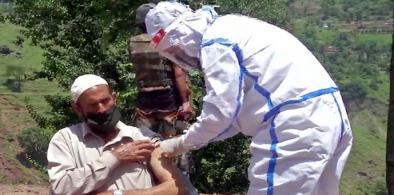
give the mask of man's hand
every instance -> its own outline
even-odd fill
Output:
[[[136,141],[125,143],[121,145],[120,145],[112,151],[112,152],[116,158],[118,158],[119,161],[124,162],[133,162],[138,161],[145,160],[149,159],[152,152],[155,148],[154,144],[150,142],[152,141],[146,140],[136,140]]]
[[[160,148],[156,148],[152,153],[149,163],[150,173],[153,173],[157,181],[156,185],[150,188],[142,189],[123,189],[123,195],[150,195],[155,194],[166,195],[197,195],[198,193],[189,180],[176,166],[173,162],[171,158],[165,158],[162,156],[162,152]],[[93,192],[88,195],[113,195],[113,191],[107,191],[103,192]]]
[[[184,103],[183,103],[181,107],[179,109],[178,114],[178,118],[184,121],[188,121],[191,120],[194,114],[194,110],[190,102],[189,101]]]

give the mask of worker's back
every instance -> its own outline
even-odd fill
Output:
[[[135,77],[137,84],[138,91],[137,106],[142,109],[150,111],[170,111],[177,110],[180,104],[177,90],[174,83],[174,75],[173,70],[169,61],[161,57],[150,45],[151,36],[145,34],[141,34],[136,36],[131,37],[129,41],[129,58],[133,65],[135,72]]]
[[[306,94],[315,91],[336,86],[324,68],[307,48],[292,35],[284,30],[265,22],[238,15],[227,15],[219,18],[209,27],[203,37],[203,45],[210,40],[217,40],[224,42],[218,44],[233,45],[232,47],[238,47],[242,59],[239,59],[243,69],[247,72],[243,88],[243,106],[240,110],[239,116],[245,116],[238,120],[245,134],[254,136],[257,130],[261,128],[262,123],[249,123],[255,120],[261,121],[267,112],[275,106],[292,99],[297,99]],[[258,93],[265,91],[264,98]],[[257,105],[265,105],[263,108],[254,106]],[[256,92],[256,87],[259,88],[260,92]]]
[[[339,179],[352,144],[351,127],[338,88],[324,68],[307,48],[291,34],[273,25],[243,16],[229,15],[218,18],[204,33],[201,54],[202,58],[202,69],[206,75],[220,75],[216,72],[225,72],[229,75],[240,73],[227,80],[214,77],[208,78],[212,89],[222,93],[233,90],[236,95],[232,97],[228,94],[219,100],[213,95],[203,99],[213,105],[229,105],[216,108],[209,105],[205,107],[208,116],[218,116],[222,113],[232,116],[229,127],[221,131],[214,140],[220,140],[239,131],[247,135],[253,136],[251,146],[252,157],[250,161],[249,173],[250,187],[247,194],[318,194],[331,195],[339,194]],[[184,138],[189,145],[198,145],[207,128],[201,125],[195,125]],[[214,123],[208,120],[206,116],[200,116],[206,124],[214,124],[216,130],[226,117],[220,118],[221,123]],[[228,86],[229,81],[238,88],[229,88],[219,91],[219,87]],[[222,99],[229,100],[223,103]]]

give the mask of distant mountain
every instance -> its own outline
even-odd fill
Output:
[[[354,146],[343,175],[341,187],[342,194],[387,194],[385,183],[385,148],[387,120],[387,112],[389,88],[389,65],[390,61],[393,27],[393,0],[380,0],[376,1],[370,0],[302,0],[298,1],[291,1],[291,7],[290,12],[292,20],[292,32],[309,47],[324,65],[339,86],[350,116],[354,137]]]

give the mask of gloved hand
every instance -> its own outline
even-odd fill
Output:
[[[163,141],[160,143],[160,148],[163,152],[164,156],[175,156],[186,152],[190,150],[189,149],[185,147],[183,141],[182,136],[178,136],[178,137],[171,138]]]

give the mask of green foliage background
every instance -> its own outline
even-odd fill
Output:
[[[390,33],[360,33],[357,28],[347,26],[350,22],[371,21],[384,23],[392,14],[393,1],[387,0],[372,1],[342,0],[301,0],[297,1],[287,0],[244,0],[195,0],[186,2],[196,9],[203,4],[213,4],[220,5],[220,13],[239,13],[268,21],[292,32],[316,55],[339,85],[351,118],[355,142],[351,157],[345,170],[341,190],[343,194],[385,194],[384,177],[384,163],[386,111],[388,94],[388,67],[392,38]],[[23,34],[44,50],[43,68],[27,76],[31,79],[43,78],[56,81],[64,90],[68,90],[71,83],[77,76],[86,73],[92,73],[100,75],[107,79],[119,94],[119,104],[123,111],[125,120],[129,119],[133,109],[136,91],[132,66],[127,60],[126,46],[128,37],[138,32],[133,23],[134,11],[139,5],[148,1],[136,0],[76,0],[72,1],[62,0],[14,0],[11,13],[6,18],[13,23],[24,27]],[[248,186],[247,175],[249,139],[240,135],[223,142],[213,144],[193,153],[195,165],[191,177],[193,182],[200,191],[210,193],[215,192],[230,193],[245,192]],[[46,160],[42,158],[46,150],[46,143],[57,130],[78,121],[77,117],[71,112],[69,95],[65,94],[44,96],[51,110],[44,115],[36,110],[32,104],[28,104],[28,109],[40,128],[24,130],[18,137],[22,145],[39,164],[44,165]],[[201,73],[191,71],[195,106],[200,107],[203,94]],[[334,48],[334,52],[327,52],[328,45]],[[35,143],[36,138],[43,141],[39,144]]]
[[[124,114],[124,118],[128,119],[133,109],[135,94],[136,93],[132,65],[127,62],[126,39],[133,34],[138,33],[133,25],[134,9],[145,1],[128,1],[124,0],[110,1],[106,0],[96,1],[64,1],[60,0],[44,1],[33,1],[15,0],[13,13],[8,17],[10,21],[26,28],[25,35],[31,39],[33,43],[38,45],[44,49],[44,66],[42,70],[34,74],[34,78],[46,78],[50,80],[56,80],[64,89],[68,89],[74,79],[78,76],[85,73],[92,73],[100,75],[107,79],[119,94],[119,102]],[[193,154],[195,164],[192,176],[194,183],[204,192],[238,192],[245,191],[248,184],[246,171],[248,164],[248,139],[242,136],[238,136],[228,141],[211,145]],[[51,115],[42,116],[30,106],[29,111],[40,127],[44,129],[47,134],[37,134],[35,129],[26,129],[18,138],[25,148],[30,148],[29,153],[38,158],[41,151],[46,151],[45,145],[36,146],[33,142],[29,142],[29,137],[48,137],[59,129],[76,122],[77,118],[72,113],[69,107],[70,99],[63,95],[45,97],[51,108]],[[250,1],[242,3],[235,1],[219,1],[214,3],[223,6],[224,12],[231,12],[235,10],[244,10],[241,13],[263,18],[275,22],[285,24],[286,16],[285,6],[282,1],[270,1]],[[203,93],[202,89],[201,74],[191,73],[193,82],[194,104],[199,107]],[[205,2],[194,1],[189,4],[197,7]],[[227,158],[234,154],[239,154],[237,158]],[[253,10],[261,10],[260,14],[251,11]],[[44,164],[41,159],[36,159],[39,163]],[[264,11],[266,15],[261,15]]]

